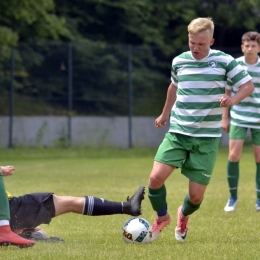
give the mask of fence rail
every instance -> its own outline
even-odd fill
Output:
[[[68,116],[68,140],[71,140],[71,118],[77,116],[98,116],[107,117],[124,116],[128,117],[129,147],[132,147],[132,117],[145,116],[155,116],[160,114],[165,99],[166,91],[170,81],[171,59],[186,49],[186,45],[183,49],[174,50],[170,53],[165,53],[162,49],[149,46],[142,46],[120,45],[113,46],[102,43],[93,44],[87,43],[68,43],[52,42],[44,44],[35,44],[21,43],[16,47],[5,52],[0,61],[0,81],[2,92],[0,99],[0,116],[9,116],[9,147],[13,146],[13,116]],[[236,49],[224,50],[235,57],[240,56],[240,50]]]

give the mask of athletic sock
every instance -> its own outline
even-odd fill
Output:
[[[121,202],[109,201],[102,198],[98,198],[90,196],[85,196],[85,204],[83,208],[83,215],[99,216],[102,215],[123,214],[123,203],[125,202]]]
[[[157,212],[157,214],[160,218],[160,216],[165,216],[167,213],[167,204],[166,204],[163,209]]]
[[[7,196],[2,172],[0,172],[0,225],[9,225],[10,215],[9,203],[8,198]]]
[[[158,189],[153,189],[149,187],[148,188],[148,196],[150,200],[152,207],[157,213],[158,214],[160,214],[160,216],[166,215],[167,211],[166,193],[166,188],[164,184],[163,186]]]
[[[228,161],[227,168],[227,176],[229,188],[230,194],[233,197],[237,198],[238,183],[239,179],[239,160],[238,162],[234,162]]]
[[[256,192],[257,200],[260,200],[260,163],[256,163]]]
[[[200,206],[202,202],[202,201],[198,204],[193,204],[190,200],[189,195],[187,194],[184,199],[183,205],[182,208],[182,213],[186,216],[190,215],[200,208]]]

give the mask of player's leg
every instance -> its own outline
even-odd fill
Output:
[[[136,192],[131,198],[127,198],[127,201],[123,202],[113,201],[91,196],[80,197],[66,196],[61,196],[53,195],[53,200],[55,208],[55,217],[60,215],[68,212],[72,212],[92,216],[110,215],[115,214],[126,214],[134,216],[137,216],[141,214],[141,203],[144,198],[145,188],[144,186],[140,186]]]
[[[0,226],[7,225],[9,225],[10,213],[8,200],[5,188],[2,172],[0,172],[0,210]]]
[[[229,153],[227,167],[227,177],[230,195],[230,200],[237,200],[238,187],[239,177],[239,162],[242,152],[244,141],[245,140],[233,140],[233,139],[229,141]],[[232,201],[228,201],[226,208],[225,206],[225,211],[227,212],[235,210],[235,206],[236,202],[233,206]]]
[[[260,129],[251,129],[252,140],[253,146],[254,155],[256,164],[256,178],[255,176],[256,184],[256,195],[257,199],[256,202],[256,211],[260,211]]]
[[[70,212],[94,216],[116,214],[127,214],[136,216],[141,214],[141,203],[144,198],[145,188],[144,186],[140,186],[136,193],[131,198],[127,197],[127,201],[121,202],[109,201],[104,199],[91,196],[82,197],[64,196],[58,196],[51,193],[36,193],[28,194],[18,197],[14,197],[9,200],[11,215],[11,226],[14,231],[21,236],[35,241],[58,242],[64,241],[62,238],[56,237],[47,238],[46,233],[38,226],[42,224],[49,224],[52,218],[59,215]]]
[[[173,171],[177,167],[181,167],[183,161],[186,157],[187,152],[183,147],[182,140],[179,140],[182,136],[177,134],[171,133],[167,133],[163,141],[159,147],[157,153],[156,153],[152,170],[150,174],[148,186],[149,186],[149,191],[148,196],[150,200],[152,207],[157,213],[156,219],[152,227],[153,235],[152,240],[155,240],[159,235],[162,229],[170,223],[170,217],[167,210],[166,191],[165,181]]]
[[[42,224],[49,224],[52,218],[61,214],[72,212],[89,215],[99,215],[120,214],[141,215],[141,203],[144,198],[145,188],[144,186],[140,186],[136,193],[131,198],[127,198],[127,201],[123,202],[119,202],[109,201],[89,196],[80,198],[68,196],[58,196],[51,193],[34,193],[12,198],[9,201],[11,218],[10,223],[12,230],[18,233],[23,232],[24,229],[33,229]]]
[[[182,172],[189,180],[189,193],[185,197],[182,205],[178,208],[177,217],[177,224],[175,230],[175,236],[176,240],[180,242],[184,242],[187,236],[189,216],[199,209],[203,199],[204,194],[208,185],[210,181],[217,157],[220,138],[193,138],[192,143],[192,148],[189,153],[189,155],[185,161],[182,168]]]
[[[153,168],[150,175],[148,187],[149,187],[149,193],[148,195],[153,209],[156,211],[157,215],[155,220],[152,226],[152,230],[153,234],[152,237],[152,241],[158,238],[159,235],[162,230],[165,226],[169,225],[171,220],[170,215],[169,215],[167,210],[166,191],[166,187],[164,183],[166,179],[167,179],[174,169],[174,168],[175,167],[168,165],[155,161],[153,165]]]
[[[188,230],[188,226],[189,216],[190,215],[199,209],[203,199],[204,194],[206,190],[207,186],[194,182],[190,180],[189,183],[189,192],[190,193],[185,196],[183,204],[178,208],[177,215],[177,224],[175,230],[175,236],[176,240],[180,242],[184,242],[186,238]]]
[[[18,235],[11,231],[9,222],[10,218],[10,214],[8,198],[7,197],[2,172],[0,172],[0,245],[3,246],[14,245],[22,248],[25,247],[29,247],[34,245],[34,242],[20,237]]]
[[[245,136],[246,136],[247,128],[240,127],[232,125],[230,126],[229,139],[229,151],[227,167],[227,177],[230,195],[230,197],[224,209],[225,212],[232,212],[235,210],[237,203],[238,186],[239,178],[239,162],[242,152]]]
[[[253,145],[254,155],[255,155],[256,169],[256,195],[257,199],[256,204],[256,210],[259,211],[260,211],[260,145],[256,146],[257,145]]]
[[[131,198],[124,202],[119,202],[109,201],[89,196],[79,198],[68,196],[58,196],[51,193],[34,193],[12,198],[9,200],[11,217],[10,222],[12,230],[17,232],[21,230],[34,228],[42,224],[49,224],[52,218],[59,215],[69,212],[72,212],[89,215],[95,215],[124,214],[141,215],[141,203],[144,198],[145,187],[141,186]]]

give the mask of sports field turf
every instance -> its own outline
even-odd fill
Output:
[[[223,209],[229,197],[226,178],[226,170],[227,148],[221,148],[211,182],[206,192],[204,200],[200,210],[191,216],[188,236],[186,243],[179,243],[175,240],[173,231],[175,226],[177,209],[187,192],[187,179],[180,174],[180,170],[176,170],[166,182],[168,197],[168,206],[172,219],[171,225],[164,229],[159,239],[150,244],[143,245],[125,244],[121,237],[121,229],[123,224],[130,216],[120,215],[93,217],[78,215],[70,213],[56,218],[48,225],[42,225],[49,236],[58,236],[64,238],[65,243],[37,243],[33,248],[21,249],[15,247],[1,248],[0,259],[24,259],[28,260],[49,259],[71,259],[75,260],[82,259],[120,259],[124,260],[131,259],[172,259],[183,260],[244,259],[248,260],[259,259],[260,225],[260,213],[255,213],[255,165],[252,151],[250,146],[245,146],[240,165],[239,202],[235,213],[225,213]],[[5,177],[6,188],[15,196],[31,192],[52,191],[59,195],[70,195],[79,196],[90,195],[118,201],[125,200],[128,195],[132,195],[141,184],[146,186],[153,161],[155,150],[135,149],[123,150],[103,148],[95,149],[91,148],[43,149],[15,148],[17,149],[2,149],[1,165],[14,164],[16,168],[15,176]],[[143,216],[152,224],[155,216],[146,193],[143,203]]]

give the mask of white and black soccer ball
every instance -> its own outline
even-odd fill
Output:
[[[152,229],[150,224],[146,219],[142,218],[131,218],[124,223],[122,230],[122,234],[123,240],[127,243],[139,243],[137,244],[144,243],[148,243],[151,241],[152,233]]]

